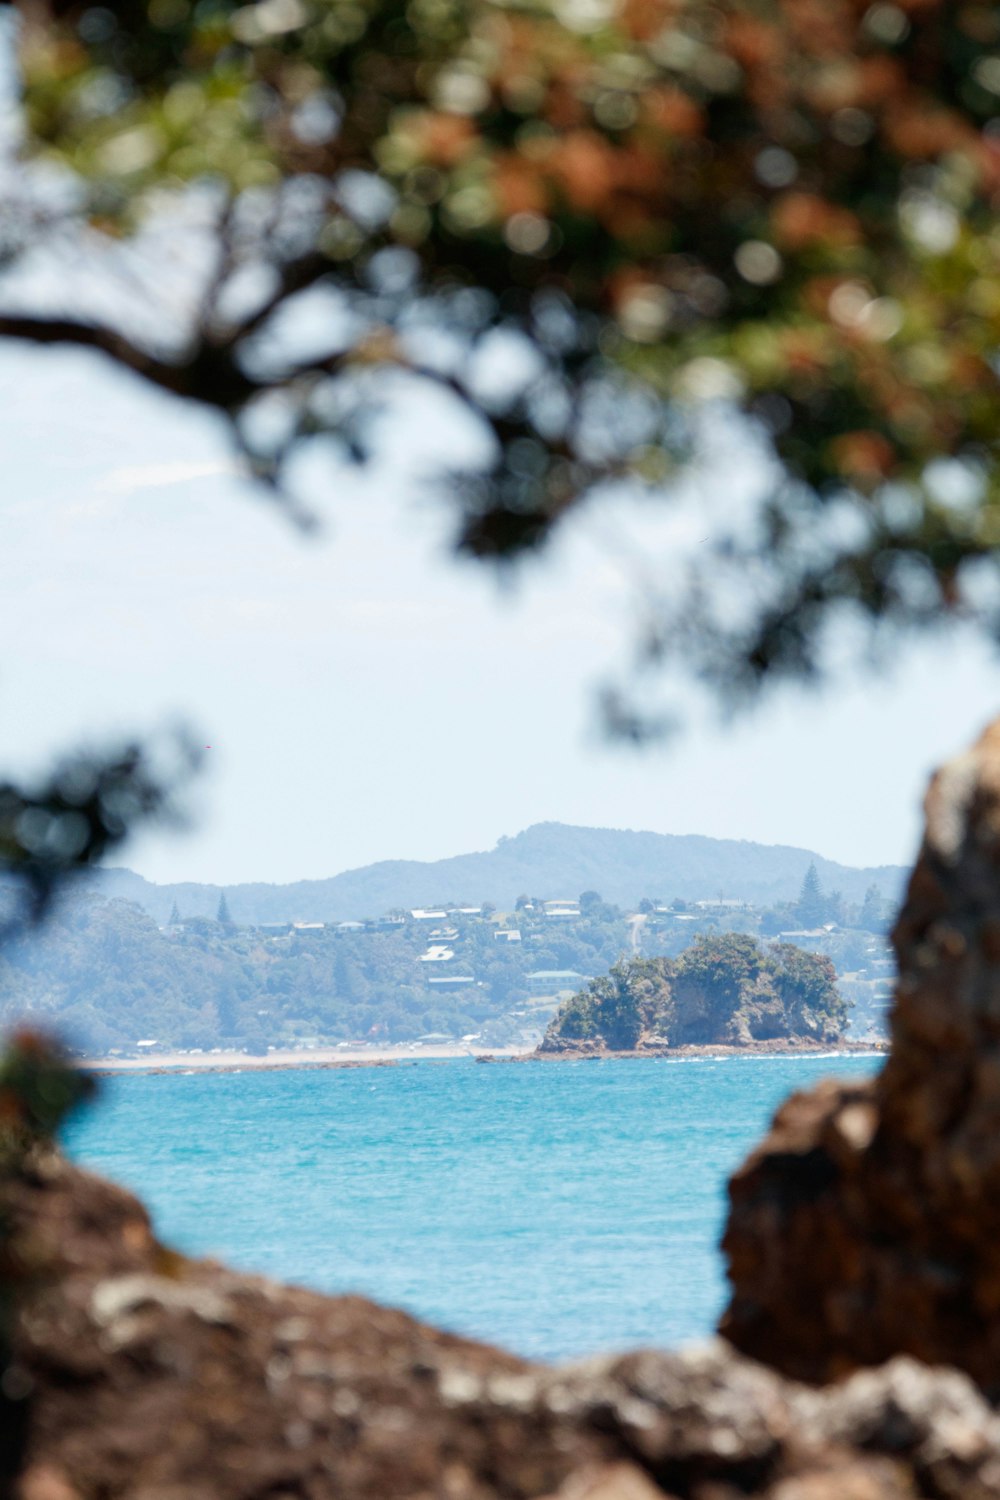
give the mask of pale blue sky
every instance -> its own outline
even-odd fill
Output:
[[[397,438],[395,465],[329,480],[323,536],[304,540],[234,471],[225,434],[212,419],[149,391],[90,356],[7,347],[0,349],[0,389],[6,429],[2,539],[5,579],[0,615],[0,767],[23,769],[71,742],[187,719],[211,745],[190,834],[152,833],[129,847],[125,861],[153,879],[272,880],[318,877],[384,857],[430,858],[493,845],[498,837],[544,819],[799,844],[848,863],[907,862],[914,852],[922,790],[932,765],[967,741],[1000,707],[1000,665],[975,643],[915,650],[892,681],[862,679],[815,697],[791,694],[731,728],[704,724],[665,749],[639,754],[603,743],[595,728],[594,687],[627,659],[636,580],[654,571],[669,535],[650,507],[625,506],[581,519],[548,558],[529,565],[509,589],[447,555],[447,510],[432,500],[415,501],[406,476],[415,451],[459,441],[459,434],[415,422]]]

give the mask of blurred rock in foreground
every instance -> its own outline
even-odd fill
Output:
[[[731,1182],[731,1213],[724,1241],[734,1292],[721,1329],[737,1346],[796,1378],[821,1382],[900,1353],[964,1368],[993,1398],[1000,1396],[1000,721],[989,728],[972,750],[949,763],[934,777],[925,802],[925,838],[893,936],[899,967],[889,1058],[882,1073],[868,1086],[826,1084],[791,1098],[779,1111],[769,1135]]]
[[[4,1388],[8,1413],[17,1408],[28,1421],[20,1474],[8,1489],[14,1500],[382,1500],[652,1500],[663,1494],[713,1500],[752,1495],[778,1500],[898,1500],[917,1495],[960,1497],[1000,1496],[1000,1422],[966,1376],[899,1360],[825,1392],[798,1386],[718,1343],[676,1356],[640,1352],[552,1371],[440,1332],[359,1298],[331,1299],[181,1258],[157,1245],[142,1207],[128,1194],[70,1166],[52,1150],[38,1150],[4,1183],[5,1269],[20,1288]]]

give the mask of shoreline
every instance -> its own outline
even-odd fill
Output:
[[[117,1076],[137,1073],[147,1075],[183,1075],[302,1070],[313,1071],[393,1066],[420,1061],[446,1062],[466,1058],[482,1063],[574,1062],[578,1061],[720,1059],[767,1056],[783,1058],[801,1057],[882,1056],[889,1051],[889,1043],[848,1041],[830,1044],[771,1041],[745,1045],[719,1044],[689,1044],[673,1048],[644,1049],[630,1052],[614,1052],[579,1049],[550,1052],[519,1048],[475,1049],[458,1044],[412,1048],[404,1044],[349,1049],[343,1048],[289,1049],[258,1056],[235,1052],[199,1054],[164,1053],[147,1057],[115,1058],[80,1058],[77,1067],[96,1076]]]
[[[444,1061],[484,1055],[488,1049],[473,1049],[459,1043],[413,1048],[405,1044],[374,1046],[367,1048],[318,1047],[309,1049],[283,1049],[258,1056],[232,1051],[191,1054],[166,1052],[137,1057],[85,1057],[77,1060],[77,1066],[90,1073],[107,1076],[128,1073],[159,1074],[227,1073],[249,1071],[321,1070],[395,1065],[400,1062],[421,1060]],[[523,1049],[497,1049],[493,1055],[504,1061],[531,1055]]]

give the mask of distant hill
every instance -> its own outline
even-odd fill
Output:
[[[533,825],[514,837],[502,838],[494,849],[432,861],[383,861],[323,879],[284,884],[250,883],[225,886],[189,883],[157,885],[124,868],[105,869],[94,877],[100,892],[136,902],[160,922],[166,921],[175,902],[182,916],[214,916],[223,890],[236,923],[295,920],[340,921],[377,916],[392,908],[490,901],[509,910],[519,894],[546,898],[573,897],[590,888],[620,906],[633,906],[645,896],[668,901],[677,895],[691,901],[724,895],[765,905],[797,897],[808,865],[814,861],[823,887],[857,903],[871,884],[893,903],[901,897],[906,870],[898,866],[856,868],[840,865],[805,849],[702,837],[571,826],[552,822]]]

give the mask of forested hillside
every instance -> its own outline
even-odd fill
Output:
[[[895,866],[860,869],[840,865],[805,850],[750,842],[543,823],[500,841],[492,851],[465,854],[433,862],[385,861],[320,880],[301,881],[282,886],[256,883],[224,887],[234,919],[243,923],[299,920],[324,922],[367,918],[395,908],[488,901],[509,910],[520,894],[570,895],[592,887],[622,907],[635,907],[644,896],[665,902],[678,895],[693,900],[723,895],[762,905],[794,900],[810,864],[814,864],[823,883],[849,901],[860,902],[872,884],[892,903],[900,898],[905,871]],[[163,923],[176,902],[183,916],[213,916],[223,887],[192,883],[157,886],[126,869],[101,871],[97,887],[105,893],[134,901]]]
[[[611,983],[604,976],[668,983],[673,1032],[685,1032],[695,955],[720,952],[722,969],[739,959],[757,987],[744,993],[711,1034],[718,1039],[746,1019],[753,1037],[770,1025],[796,1036],[801,1015],[773,1011],[773,992],[786,997],[796,952],[821,953],[822,972],[844,975],[842,994],[852,1000],[859,1034],[878,1033],[884,1022],[893,965],[883,934],[889,909],[872,886],[859,904],[826,891],[810,866],[795,901],[765,908],[719,900],[643,902],[629,912],[591,888],[568,900],[519,897],[511,910],[499,911],[490,905],[393,910],[367,922],[239,924],[223,895],[213,917],[185,917],[175,908],[161,925],[135,904],[83,892],[64,902],[44,928],[6,945],[0,958],[0,1025],[27,1019],[55,1028],[86,1053],[135,1052],[143,1042],[175,1049],[250,1048],[349,1041],[400,1042],[428,1037],[474,1038],[487,1045],[536,1045],[562,996]],[[593,988],[565,1013],[568,1033],[578,1039],[606,1036],[606,994]],[[661,1005],[641,1022],[645,1032],[667,1024]],[[759,947],[769,937],[779,945]]]
[[[484,1034],[495,1045],[532,1031],[532,1010],[542,1007],[534,1027],[541,1033],[560,989],[571,990],[608,968],[628,944],[628,927],[618,910],[599,903],[570,922],[549,921],[541,911],[519,913],[518,943],[496,938],[497,925],[486,915],[450,913],[444,927],[414,920],[368,929],[306,928],[270,933],[198,917],[161,929],[148,914],[129,902],[88,897],[67,902],[40,932],[5,946],[0,957],[0,1026],[27,1019],[55,1028],[79,1048],[93,1054],[133,1050],[142,1039],[181,1049],[232,1046],[256,1050],[303,1041],[406,1041],[429,1033]]]

